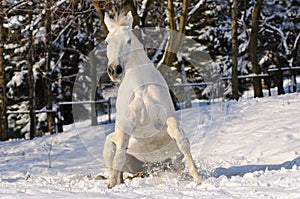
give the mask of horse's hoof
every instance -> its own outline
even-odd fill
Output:
[[[200,177],[195,177],[194,180],[196,183],[200,185],[201,183],[202,185],[202,178]]]
[[[111,189],[116,185],[111,184],[108,184],[107,188],[110,189]]]
[[[111,181],[113,182],[109,182],[108,187],[107,185],[108,189],[111,189],[118,184],[117,183],[116,181]]]

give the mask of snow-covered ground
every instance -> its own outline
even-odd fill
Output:
[[[260,99],[242,99],[238,102],[216,102],[211,105],[201,105],[177,113],[190,141],[193,155],[200,172],[204,179],[203,184],[198,185],[191,181],[186,171],[180,174],[168,172],[153,174],[146,178],[127,179],[123,185],[116,186],[112,189],[107,189],[107,180],[98,180],[98,175],[107,176],[102,159],[102,148],[105,136],[113,130],[113,124],[90,127],[88,121],[77,122],[73,125],[65,126],[65,133],[29,140],[0,142],[0,198],[132,198],[270,198],[300,198],[300,94],[289,94],[284,96],[267,97]]]

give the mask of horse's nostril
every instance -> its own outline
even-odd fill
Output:
[[[116,70],[116,74],[119,75],[121,74],[123,70],[121,66],[119,65],[117,65]]]
[[[108,73],[112,75],[113,73],[113,71],[110,67],[107,69]]]

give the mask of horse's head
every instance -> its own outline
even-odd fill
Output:
[[[106,12],[104,21],[109,31],[106,39],[107,45],[107,50],[108,64],[107,71],[112,81],[119,82],[121,81],[126,69],[125,67],[127,62],[129,58],[129,54],[137,48],[135,44],[136,42],[136,37],[135,39],[131,30],[132,26],[133,18],[130,11],[127,15],[122,14],[117,16],[113,19],[110,18]]]

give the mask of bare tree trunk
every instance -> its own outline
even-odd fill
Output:
[[[93,21],[92,16],[86,16],[87,19],[88,17],[87,24],[87,34],[90,39],[87,46],[89,51],[90,51],[89,56],[90,75],[91,79],[91,91],[90,96],[92,101],[96,101],[96,97],[97,85],[97,77],[96,64],[95,57],[93,49],[94,49],[94,43],[92,39],[93,37],[92,32],[93,34]],[[91,103],[91,122],[93,126],[94,126],[98,125],[97,116],[96,104]]]
[[[96,101],[96,95],[97,87],[96,64],[94,51],[91,51],[89,55],[90,76],[91,78],[91,91],[90,96],[92,101]],[[92,126],[94,126],[98,125],[97,116],[96,104],[91,103],[91,122]]]
[[[52,50],[51,45],[52,41],[51,22],[52,15],[51,12],[52,0],[48,0],[46,6],[45,28],[46,30],[46,41],[45,45],[46,49],[46,68],[47,74],[50,74],[51,72],[51,63],[52,55],[51,57]],[[52,90],[51,81],[46,75],[46,81],[45,79],[46,87],[46,103],[47,101],[46,108],[47,110],[52,111],[53,107],[52,94]],[[48,131],[51,133],[49,134],[53,134],[55,133],[54,120],[54,115],[52,112],[48,112],[50,113],[47,113],[47,117]]]
[[[176,57],[176,53],[178,52],[182,38],[182,36],[185,32],[185,30],[187,19],[188,7],[190,3],[189,0],[183,0],[182,5],[182,10],[180,18],[179,31],[179,35],[177,32],[175,11],[174,7],[174,3],[173,0],[168,0],[167,2],[169,19],[170,25],[170,36],[168,44],[167,50],[165,53],[163,63],[164,65],[171,66],[173,62],[174,62]]]
[[[262,1],[264,0],[257,0],[257,3],[256,3],[252,13],[252,29],[250,39],[249,49],[250,59],[252,66],[252,72],[256,74],[260,74],[261,70],[260,71],[260,66],[258,65],[257,56],[258,35],[259,22],[260,12],[262,5]],[[255,97],[263,97],[262,88],[261,78],[253,78],[254,96]]]
[[[185,33],[186,26],[187,22],[188,8],[190,4],[190,1],[188,0],[183,0],[182,5],[182,12],[180,17],[179,32],[183,34]]]
[[[106,24],[104,22],[104,16],[103,1],[99,0],[92,0],[93,4],[98,15],[101,21],[102,28],[104,32],[105,36],[109,35],[108,34],[108,30]]]
[[[36,108],[36,102],[35,87],[35,83],[33,71],[33,34],[32,29],[29,29],[29,49],[27,55],[28,71],[28,75],[29,95],[29,104],[30,124],[30,139],[33,139],[35,136],[36,138],[36,112],[35,114]],[[33,12],[29,11],[29,22],[32,23],[32,13]]]
[[[239,98],[238,83],[238,47],[237,28],[237,8],[238,0],[233,0],[232,5],[232,22],[231,26],[232,30],[232,98],[236,100],[240,99]]]
[[[6,102],[7,104],[6,91],[6,87],[4,77],[4,72],[5,70],[3,54],[4,52],[4,38],[3,27],[4,15],[2,14],[3,10],[2,0],[0,0],[0,140],[3,141],[7,140],[8,139],[7,130],[7,117],[6,113],[7,107]]]
[[[176,55],[174,52],[176,52],[175,45],[176,36],[174,35],[174,31],[176,31],[177,30],[176,25],[176,20],[174,6],[173,0],[168,0],[167,3],[168,8],[168,12],[170,27],[170,36],[168,44],[167,50],[165,53],[163,63],[164,65],[171,66],[175,59]]]
[[[190,2],[189,0],[183,0],[182,5],[182,10],[179,21],[178,33],[177,31],[176,22],[176,16],[175,11],[174,4],[173,0],[168,0],[167,2],[169,19],[170,27],[170,34],[167,48],[163,57],[163,61],[162,64],[164,65],[171,66],[175,60],[177,56],[177,54],[180,49],[180,45],[182,41],[182,37],[184,36],[187,19],[188,9]],[[182,79],[182,83],[187,83],[186,72],[185,74],[184,67],[184,63],[182,59],[181,54],[179,58],[178,56],[179,63],[178,70],[181,71]],[[185,104],[187,108],[191,106],[191,100],[190,91],[189,89],[185,89],[186,96],[186,100]]]
[[[57,102],[59,103],[63,101],[62,86],[62,58],[64,54],[64,50],[63,52],[65,37],[63,33],[60,37],[60,41],[61,45],[59,52],[59,59],[57,63],[58,71],[57,90],[57,94],[58,94],[57,98]],[[62,107],[64,106],[59,105],[58,109],[57,110],[57,132],[63,132],[63,122]]]

